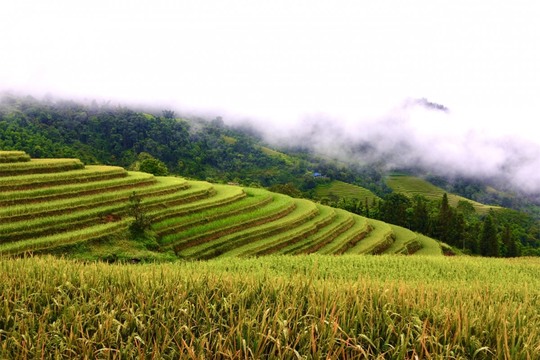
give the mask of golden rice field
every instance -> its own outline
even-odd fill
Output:
[[[540,263],[537,258],[497,259],[430,256],[326,256],[322,255],[279,256],[275,255],[257,258],[228,258],[205,261],[129,265],[78,262],[49,257],[0,259],[0,359],[78,358],[99,359],[388,359],[538,359],[540,348]]]

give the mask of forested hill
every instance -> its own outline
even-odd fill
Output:
[[[34,158],[47,157],[63,157],[78,158],[87,164],[101,164],[118,165],[129,168],[137,161],[139,153],[147,153],[164,162],[170,172],[197,179],[219,182],[233,182],[245,185],[268,186],[291,183],[298,189],[307,192],[316,187],[312,173],[321,173],[331,178],[361,185],[381,195],[388,191],[382,175],[373,169],[340,166],[328,161],[310,156],[291,156],[276,152],[262,146],[259,139],[245,132],[227,127],[219,117],[211,121],[178,119],[171,110],[157,114],[150,114],[126,108],[95,104],[85,105],[70,101],[39,101],[31,97],[4,96],[0,101],[0,149],[25,151]]]

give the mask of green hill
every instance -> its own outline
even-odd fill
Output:
[[[247,257],[271,254],[307,254],[317,252],[328,254],[413,253],[422,248],[423,244],[411,231],[302,199],[296,199],[262,189],[214,184],[175,177],[161,177],[110,166],[86,166],[77,159],[30,159],[18,153],[21,162],[0,162],[0,254],[15,255],[29,252],[70,254],[77,257],[97,257],[111,260],[122,259],[204,259],[235,256]],[[151,232],[134,242],[130,230],[134,221],[135,207],[151,226]],[[0,151],[0,158],[13,158],[13,154]]]
[[[431,200],[438,200],[442,199],[443,195],[446,191],[420,178],[413,176],[398,174],[388,175],[386,181],[387,185],[395,192],[402,193],[410,197],[417,195],[421,195]],[[499,206],[486,205],[454,194],[448,194],[449,205],[456,207],[459,201],[466,201],[472,204],[476,211],[480,214],[486,214],[491,209],[500,209]]]

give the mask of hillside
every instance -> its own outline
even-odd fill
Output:
[[[434,246],[435,240],[420,239],[416,234],[401,228],[302,199],[296,199],[262,189],[217,184],[174,177],[161,177],[141,172],[127,171],[120,167],[87,165],[76,159],[33,159],[21,152],[2,151],[0,157],[0,254],[15,255],[27,252],[47,252],[67,254],[77,257],[93,256],[113,261],[120,259],[204,259],[235,256],[257,256],[271,254],[307,254],[317,252],[328,254],[350,254],[413,253],[425,246]],[[134,233],[135,224],[145,229],[149,223],[151,228],[142,233]]]
[[[395,207],[401,200],[392,196],[392,191],[385,182],[385,164],[372,164],[346,163],[327,156],[320,156],[301,148],[272,148],[248,125],[235,127],[227,126],[219,116],[212,120],[176,116],[174,112],[165,110],[161,113],[147,109],[143,111],[93,102],[89,104],[47,99],[42,101],[33,98],[6,95],[0,99],[0,150],[23,150],[32,158],[77,158],[86,164],[94,166],[101,164],[116,166],[131,170],[139,170],[142,159],[157,159],[162,171],[152,171],[146,166],[142,169],[155,175],[176,174],[188,179],[258,188],[262,187],[294,197],[305,198],[364,216],[399,225],[441,240],[473,254],[483,254],[478,242],[487,210],[476,204],[480,212],[477,219],[463,206],[451,227],[455,229],[450,240],[440,229],[439,209],[440,197],[428,204],[416,204],[411,200]],[[499,193],[494,197],[490,191],[490,200],[483,203],[510,205],[527,213],[501,210],[494,214],[496,238],[511,238],[499,246],[499,256],[540,255],[540,226],[533,203],[517,195],[510,200]],[[450,185],[439,179],[435,184],[454,194],[474,194],[473,200],[486,199],[486,187],[476,186],[469,181],[461,182],[455,179]],[[357,190],[356,185],[383,199],[369,204],[356,200]],[[111,246],[97,247],[94,242],[93,250],[105,255]],[[127,245],[121,242],[115,246],[120,252]],[[507,250],[514,242],[518,248],[515,252]],[[148,249],[141,245],[139,251],[146,253]],[[170,257],[172,253],[164,252],[160,256]],[[328,185],[328,196],[323,196]]]
[[[363,204],[366,200],[370,204],[372,204],[374,200],[380,200],[379,197],[369,190],[359,186],[347,183],[338,180],[335,180],[324,183],[319,183],[315,189],[315,195],[319,198],[327,198],[332,199],[333,197],[340,198],[353,199],[357,201],[361,201]]]
[[[402,193],[410,197],[417,195],[421,195],[430,200],[441,200],[445,192],[445,190],[434,185],[425,180],[418,177],[400,174],[392,174],[387,176],[386,181],[387,185],[395,192]],[[495,205],[487,205],[453,194],[448,194],[448,201],[451,206],[456,207],[460,201],[466,201],[470,203],[479,214],[484,214],[488,213],[490,209],[500,209],[500,207]]]
[[[312,174],[319,171],[333,179],[358,184],[380,194],[386,189],[382,176],[376,169],[357,166],[344,166],[330,159],[325,159],[302,152],[296,154],[279,152],[267,146],[255,130],[248,127],[228,127],[221,118],[209,119],[176,115],[173,111],[137,111],[132,108],[93,103],[88,104],[59,100],[40,101],[31,97],[20,97],[5,95],[0,98],[0,150],[22,150],[34,158],[50,157],[67,158],[78,158],[86,164],[105,164],[130,168],[142,153],[147,153],[163,162],[171,173],[194,179],[223,183],[232,182],[248,186],[265,187],[290,183],[305,194],[316,186]]]

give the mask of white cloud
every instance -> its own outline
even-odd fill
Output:
[[[435,138],[442,134],[456,141],[445,143],[446,153],[461,157],[471,137],[487,145],[492,140],[507,136],[538,144],[536,122],[540,114],[536,99],[540,91],[540,51],[537,46],[540,29],[540,9],[534,1],[497,2],[479,1],[432,2],[427,0],[362,2],[358,1],[284,1],[213,0],[185,1],[162,0],[148,1],[119,1],[20,0],[3,2],[0,7],[0,87],[68,96],[166,104],[181,110],[212,112],[225,115],[225,119],[248,118],[265,125],[276,124],[278,128],[286,129],[307,119],[319,116],[332,119],[346,130],[359,124],[370,134],[380,117],[388,115],[407,98],[427,98],[451,108],[451,121],[441,122],[430,112],[412,113],[406,129],[411,139]],[[489,163],[488,154],[477,153],[479,163]]]

